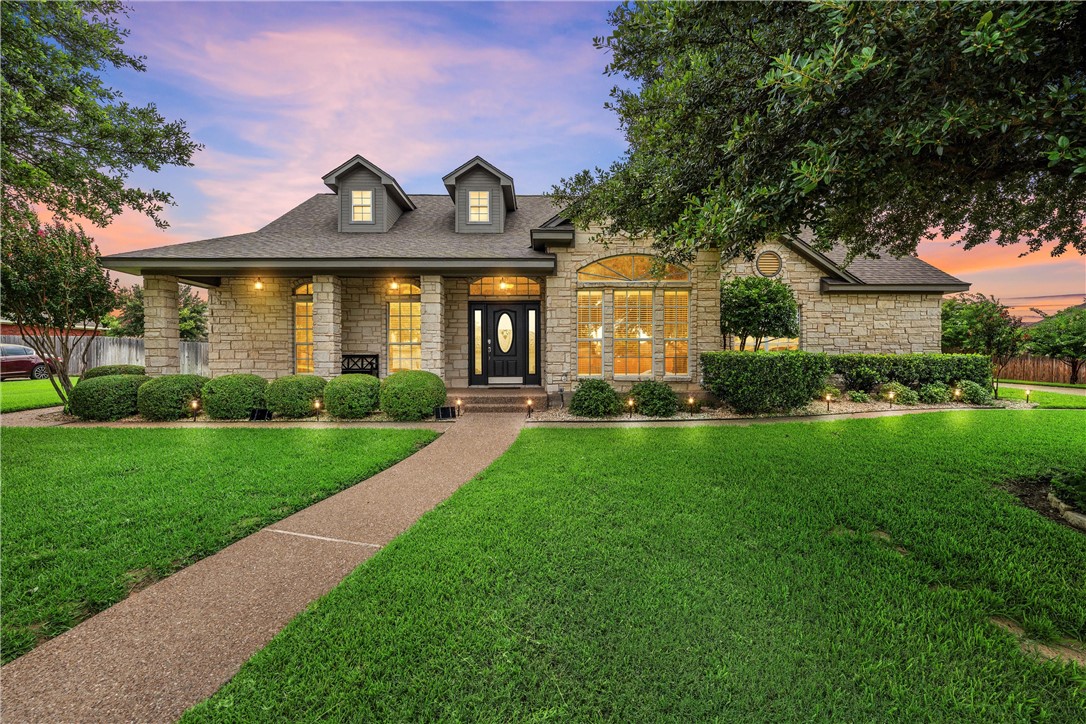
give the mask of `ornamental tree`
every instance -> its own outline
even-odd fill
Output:
[[[966,249],[993,240],[1002,246],[1022,242],[1032,252],[1049,245],[1054,256],[1072,248],[1086,254],[1086,3],[939,2],[854,3],[820,0],[809,2],[712,3],[662,2],[625,3],[610,14],[612,33],[594,42],[611,56],[605,73],[621,77],[608,106],[616,113],[629,145],[625,156],[608,168],[582,172],[561,182],[551,192],[581,226],[599,225],[604,235],[654,236],[662,253],[682,256],[714,244],[728,256],[748,256],[767,237],[813,229],[816,247],[841,242],[853,256],[881,252],[913,254],[920,239],[959,234]]]
[[[747,338],[753,338],[756,351],[765,339],[780,337],[794,337],[799,336],[798,306],[792,291],[788,286],[779,280],[749,275],[722,282],[720,296],[720,327],[722,335],[732,335],[738,338],[740,351],[745,351]]]
[[[14,321],[27,344],[44,360],[63,360],[50,365],[50,381],[66,407],[73,384],[68,372],[68,361],[78,355],[80,371],[86,367],[90,348],[90,340],[97,332],[99,319],[114,307],[116,286],[99,263],[99,254],[91,239],[79,227],[71,228],[58,223],[41,226],[34,217],[24,217],[24,224],[10,226],[4,237],[0,275],[0,306],[5,317]]]
[[[996,400],[998,398],[999,388],[998,381],[1004,368],[1015,357],[1022,353],[1024,346],[1022,319],[1011,314],[1009,308],[999,302],[994,296],[988,297],[979,293],[963,294],[944,301],[942,309],[942,347],[944,352],[954,352],[983,354],[989,356],[992,361]]]
[[[1070,383],[1075,384],[1079,383],[1079,372],[1086,359],[1086,308],[1079,306],[1065,309],[1053,315],[1046,315],[1038,310],[1033,310],[1042,316],[1042,320],[1025,331],[1026,347],[1031,354],[1049,357],[1061,361],[1070,367]]]
[[[127,54],[122,47],[129,31],[121,27],[119,17],[127,11],[117,0],[69,2],[42,2],[7,0],[0,4],[0,62],[3,71],[0,86],[0,121],[3,131],[0,167],[3,177],[3,224],[19,225],[18,212],[43,207],[55,218],[65,220],[77,215],[103,227],[126,208],[149,216],[160,228],[167,225],[160,215],[165,204],[172,204],[171,195],[161,190],[129,187],[128,176],[136,167],[158,172],[165,165],[189,165],[193,153],[201,147],[190,139],[183,121],[166,121],[153,104],[134,106],[122,100],[120,92],[105,85],[99,73],[109,68],[145,71],[144,58]]]

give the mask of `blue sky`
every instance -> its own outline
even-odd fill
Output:
[[[614,3],[500,3],[136,2],[127,21],[129,51],[147,56],[147,73],[115,72],[107,77],[133,103],[155,102],[167,118],[185,118],[192,136],[207,147],[193,159],[196,167],[135,175],[135,182],[171,191],[179,204],[165,213],[172,227],[164,233],[131,213],[95,235],[104,254],[254,230],[324,189],[320,176],[358,152],[395,176],[409,193],[442,193],[441,176],[479,153],[514,177],[518,193],[542,193],[564,176],[618,159],[626,148],[614,114],[603,108],[615,79],[602,75],[608,57],[593,47],[591,38],[608,33],[607,15]],[[1075,254],[1054,261],[1044,253],[1019,260],[1017,248],[981,248],[965,252],[943,240],[922,245],[920,256],[975,284],[974,289],[1004,297],[1025,308],[1041,296],[1070,295],[1042,303],[1061,305],[1086,293],[1086,260]]]

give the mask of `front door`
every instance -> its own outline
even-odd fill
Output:
[[[477,302],[470,305],[470,347],[473,356],[469,377],[470,385],[514,385],[539,384],[541,377],[539,373],[539,302]]]

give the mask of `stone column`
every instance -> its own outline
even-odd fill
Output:
[[[178,277],[166,275],[144,275],[144,314],[145,368],[148,375],[180,374],[179,302]]]
[[[421,369],[438,375],[444,379],[444,360],[445,356],[444,341],[444,290],[443,277],[437,275],[421,276],[420,282],[421,296]]]
[[[341,374],[342,345],[341,322],[342,318],[341,307],[342,283],[339,277],[332,275],[314,275],[313,280],[313,348],[314,374],[327,379]]]

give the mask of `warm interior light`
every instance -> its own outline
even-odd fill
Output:
[[[263,290],[264,286],[262,281],[259,277],[254,285],[254,289],[258,291]]]

